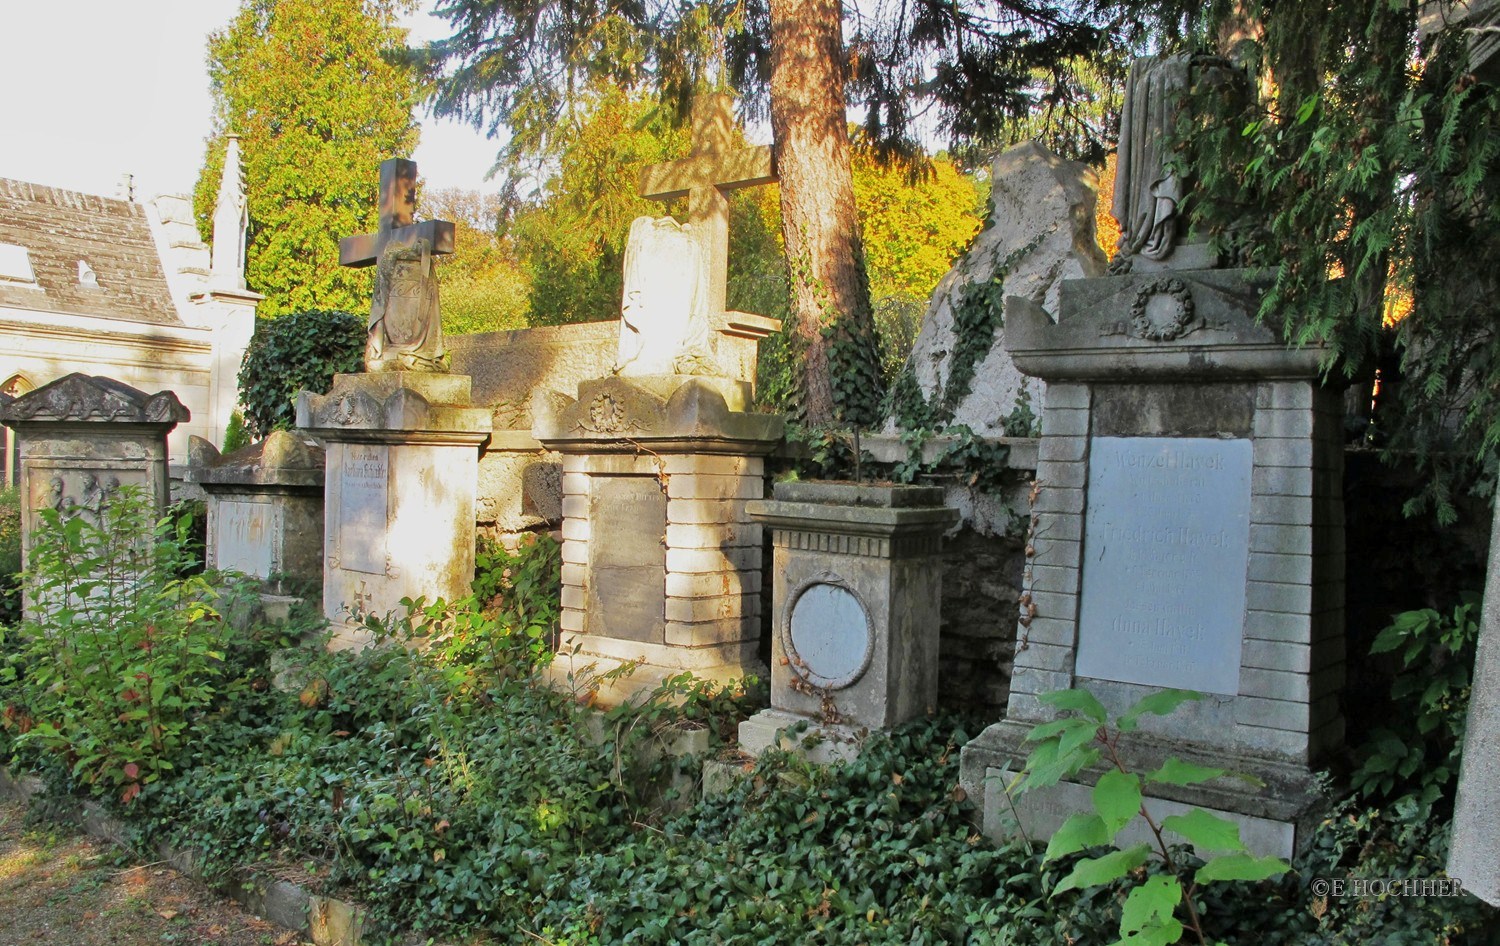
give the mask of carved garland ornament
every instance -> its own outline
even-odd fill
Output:
[[[594,425],[593,430],[598,433],[615,433],[627,427],[626,413],[623,407],[611,394],[600,394],[594,398],[590,405],[589,411],[590,419]]]
[[[1174,277],[1156,279],[1140,287],[1132,308],[1132,327],[1136,336],[1154,341],[1170,341],[1185,334],[1194,320],[1195,308],[1190,289],[1183,280]]]

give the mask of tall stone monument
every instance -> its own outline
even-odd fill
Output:
[[[553,670],[557,674],[602,673],[632,662],[637,669],[598,694],[606,702],[618,701],[686,671],[723,682],[761,671],[757,656],[763,530],[751,522],[744,505],[764,494],[764,457],[781,440],[782,419],[749,411],[751,392],[743,361],[753,362],[757,327],[772,332],[775,321],[724,311],[729,219],[725,190],[773,181],[769,148],[728,150],[732,116],[727,97],[713,96],[696,111],[693,152],[683,160],[647,168],[642,175],[642,195],[663,199],[689,197],[689,221],[641,218],[634,223],[627,252],[618,362],[613,375],[579,384],[576,399],[560,398],[536,408],[532,434],[548,449],[563,454],[563,646]]]
[[[1058,322],[1025,298],[1005,302],[1006,346],[1021,371],[1048,382],[1015,663],[1006,718],[964,748],[961,773],[968,792],[983,800],[987,830],[999,835],[1013,810],[1031,837],[1046,836],[1074,811],[1087,808],[1095,770],[1008,802],[1004,786],[1028,755],[1027,731],[1053,716],[1037,695],[1077,687],[1089,689],[1114,713],[1163,688],[1198,690],[1207,696],[1166,718],[1149,717],[1121,742],[1133,771],[1151,770],[1167,755],[1255,775],[1264,789],[1228,778],[1193,788],[1151,784],[1146,806],[1158,817],[1196,804],[1238,820],[1246,843],[1259,853],[1291,854],[1317,820],[1318,792],[1313,770],[1343,739],[1338,694],[1344,682],[1341,397],[1320,384],[1321,349],[1291,349],[1257,318],[1262,287],[1251,272],[1195,267],[1201,258],[1172,251],[1145,267],[1117,266],[1118,275],[1064,282]],[[1124,179],[1119,186],[1140,194],[1139,180]]]
[[[378,265],[363,374],[338,374],[326,396],[303,390],[298,396],[297,425],[325,443],[323,607],[335,630],[332,647],[360,646],[366,639],[363,618],[400,612],[402,598],[457,599],[467,595],[473,572],[478,458],[493,426],[489,409],[471,406],[471,377],[446,372],[433,256],[452,251],[453,225],[443,221],[413,222],[416,163],[398,158],[381,163],[380,229],[340,241],[341,263],[353,266]]]

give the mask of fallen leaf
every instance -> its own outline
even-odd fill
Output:
[[[179,911],[171,909],[162,909],[155,912],[165,920],[170,921],[179,915]]]

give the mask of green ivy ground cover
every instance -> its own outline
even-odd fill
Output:
[[[194,851],[211,873],[259,863],[368,906],[378,940],[407,930],[451,939],[479,934],[499,943],[602,944],[1109,944],[1117,942],[1127,893],[1164,867],[1154,860],[1116,882],[1061,892],[1078,859],[1104,854],[1102,846],[1043,861],[1041,845],[990,843],[975,830],[958,779],[959,752],[975,725],[955,718],[926,720],[870,738],[859,760],[819,769],[784,754],[766,754],[722,797],[694,802],[672,818],[655,808],[668,762],[653,749],[658,732],[706,727],[723,751],[748,701],[673,680],[671,692],[642,706],[602,712],[538,682],[537,666],[545,658],[556,544],[532,540],[514,553],[488,550],[483,606],[415,603],[411,615],[381,628],[385,642],[357,654],[306,651],[295,693],[271,687],[270,656],[287,635],[235,619],[235,584],[210,575],[181,578],[183,530],[166,521],[143,539],[137,502],[99,510],[101,526],[75,517],[39,540],[34,588],[49,589],[52,624],[0,630],[0,759],[45,777],[54,793],[92,794],[132,826],[143,853],[163,842]],[[1207,935],[1227,945],[1492,942],[1494,916],[1470,898],[1316,898],[1310,888],[1315,878],[1434,878],[1444,861],[1447,826],[1441,785],[1437,794],[1389,792],[1340,807],[1293,870],[1274,880],[1202,887],[1195,905]],[[100,586],[114,543],[131,535],[132,577]],[[1435,615],[1399,631],[1405,646],[1453,623]],[[1203,863],[1182,851],[1171,860],[1185,874]],[[1373,755],[1366,769],[1400,770]]]

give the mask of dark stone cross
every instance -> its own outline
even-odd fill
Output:
[[[668,200],[687,196],[689,203],[689,223],[707,259],[709,315],[715,324],[722,322],[727,304],[728,227],[729,217],[728,193],[743,188],[776,182],[771,146],[762,146],[731,150],[734,121],[731,95],[713,93],[700,100],[694,108],[691,152],[683,159],[648,166],[640,172],[639,193],[647,199]]]
[[[362,268],[377,263],[388,246],[403,247],[414,245],[418,239],[427,239],[435,256],[454,253],[454,224],[448,221],[430,220],[414,223],[417,163],[408,159],[392,158],[380,163],[379,224],[376,232],[347,237],[340,240],[340,265]]]

